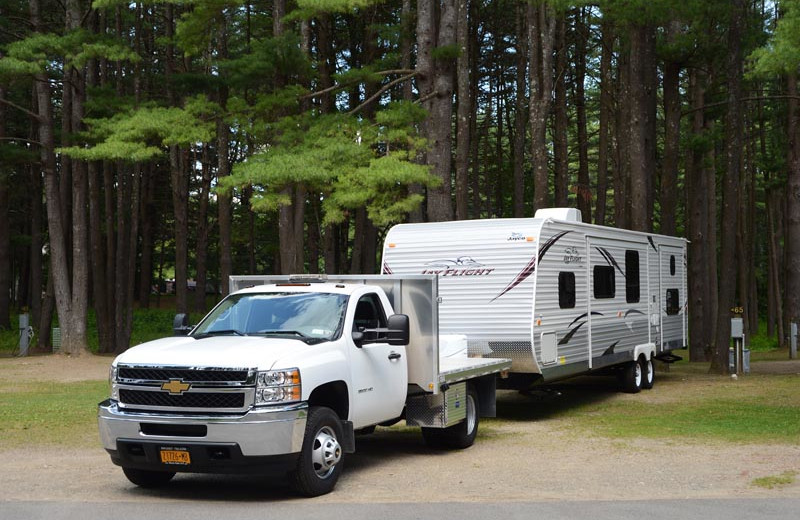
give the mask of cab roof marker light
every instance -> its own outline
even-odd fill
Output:
[[[294,274],[289,276],[289,281],[297,283],[300,282],[311,283],[315,282],[319,283],[323,283],[328,281],[328,276],[325,274]]]

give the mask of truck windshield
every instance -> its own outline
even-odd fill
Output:
[[[290,337],[312,343],[335,339],[340,333],[346,308],[347,296],[342,294],[322,293],[277,293],[253,293],[233,295],[222,301],[196,328],[191,335],[197,339],[217,335],[258,335],[280,337]]]

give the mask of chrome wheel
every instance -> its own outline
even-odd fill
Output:
[[[466,431],[467,435],[471,435],[477,427],[477,409],[474,394],[468,392],[467,397],[467,406],[466,427]]]
[[[332,428],[325,426],[318,431],[313,441],[311,458],[315,474],[321,479],[328,478],[335,469],[336,465],[340,462],[342,455],[342,449]]]

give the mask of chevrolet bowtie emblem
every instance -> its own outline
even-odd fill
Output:
[[[179,395],[190,389],[191,385],[178,380],[173,379],[168,382],[161,385],[161,389],[167,391],[171,394],[175,395]]]

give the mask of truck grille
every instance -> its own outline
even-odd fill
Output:
[[[172,395],[168,393],[156,391],[145,391],[120,389],[120,401],[129,406],[144,406],[186,408],[243,408],[245,399],[244,393],[229,393],[195,392],[178,395]]]
[[[248,377],[248,370],[210,369],[170,368],[132,367],[120,366],[118,376],[121,380],[160,381],[179,380],[190,383],[204,382],[209,383],[237,383],[246,384]]]

